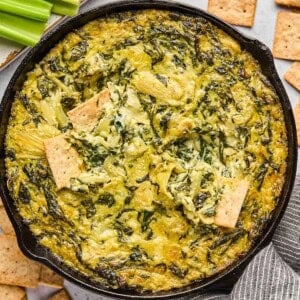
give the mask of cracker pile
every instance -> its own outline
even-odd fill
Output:
[[[280,11],[277,16],[277,19],[275,33],[273,48],[273,53],[274,57],[283,59],[300,61],[300,10],[294,10],[290,10]],[[300,91],[300,62],[295,62],[284,75],[285,80],[289,83],[295,88]],[[277,4],[284,5],[290,7],[300,7],[300,0],[275,0]]]
[[[273,53],[274,57],[284,59],[291,60],[300,61],[300,10],[293,9],[288,11],[280,11],[277,16],[277,20],[273,48]],[[300,62],[294,62],[284,75],[285,80],[296,89],[300,92]],[[299,100],[294,110],[294,114],[296,123],[298,140],[298,145],[300,148],[300,103]],[[275,0],[277,4],[300,8],[300,0]]]
[[[18,247],[14,230],[6,213],[0,198],[0,275],[0,299],[11,300],[18,300],[25,299],[26,295],[25,288],[35,288],[41,285],[43,285],[61,289],[63,286],[63,278],[48,268],[40,264],[25,257]],[[68,298],[60,298],[63,299],[70,299]]]

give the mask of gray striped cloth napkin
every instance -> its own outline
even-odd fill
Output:
[[[293,192],[285,214],[278,227],[270,244],[259,252],[249,264],[229,295],[225,294],[211,294],[199,295],[190,300],[286,300],[300,300],[300,173],[298,173]],[[111,298],[98,296],[88,292],[68,282],[65,285],[69,291],[73,299],[103,300]],[[191,299],[181,298],[187,300]]]

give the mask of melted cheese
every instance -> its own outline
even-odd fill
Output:
[[[157,10],[118,14],[91,22],[67,36],[51,50],[29,74],[21,90],[16,94],[6,139],[6,162],[8,186],[20,213],[40,243],[69,266],[97,283],[113,288],[128,286],[139,291],[160,291],[184,286],[195,280],[208,277],[225,268],[246,252],[275,207],[282,188],[287,154],[285,126],[280,102],[271,85],[262,73],[258,64],[234,39],[205,20]],[[62,133],[78,154],[84,166],[79,174],[72,173],[66,188],[57,191],[53,175],[45,156],[43,142]],[[70,120],[67,115],[89,104],[88,100],[106,87],[109,91],[109,99],[91,121],[87,114],[82,125],[93,124],[86,130],[76,125],[76,116]],[[228,213],[229,223],[215,218],[225,198],[239,208],[234,214]],[[228,182],[247,182],[247,193],[241,198],[234,196],[234,187],[228,193]]]

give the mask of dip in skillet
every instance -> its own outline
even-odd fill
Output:
[[[99,283],[112,288],[127,287],[142,291],[161,291],[183,286],[195,280],[208,277],[227,267],[247,251],[274,209],[282,188],[287,156],[286,133],[281,106],[272,86],[262,73],[258,63],[229,36],[206,20],[157,10],[147,10],[130,13],[122,13],[94,21],[69,34],[29,73],[23,87],[16,95],[12,110],[6,141],[6,164],[9,190],[21,215],[41,244],[57,256],[68,266]]]

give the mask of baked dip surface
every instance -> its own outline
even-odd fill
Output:
[[[47,248],[67,265],[96,282],[112,288],[127,287],[142,291],[154,291],[167,290],[189,284],[194,280],[208,277],[220,271],[247,252],[275,207],[282,188],[287,156],[286,131],[281,106],[272,86],[263,74],[257,62],[228,35],[204,19],[156,10],[147,10],[118,14],[94,21],[65,36],[28,75],[23,87],[16,95],[13,105],[6,140],[6,165],[9,190],[22,217],[41,245]]]

